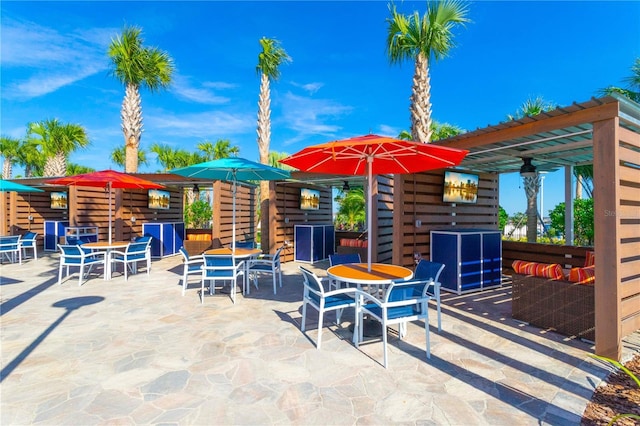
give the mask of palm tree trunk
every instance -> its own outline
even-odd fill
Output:
[[[258,124],[257,128],[260,163],[269,165],[270,129],[270,83],[269,78],[265,73],[261,73],[261,80],[259,97]],[[269,181],[262,181],[260,184],[260,203],[261,217],[268,215],[269,185]],[[265,222],[260,221],[261,224]]]
[[[430,90],[430,79],[428,69],[428,59],[423,53],[419,53],[416,57],[413,80],[410,110],[411,114],[411,134],[414,141],[429,143],[431,140],[431,113]]]
[[[66,156],[63,152],[58,152],[52,157],[47,159],[44,168],[43,174],[47,177],[62,176],[66,176]]]
[[[3,165],[3,169],[2,178],[5,179],[11,179],[12,175],[12,165],[11,160],[13,160],[9,157],[5,157]]]
[[[142,117],[141,99],[138,87],[130,83],[126,85],[125,95],[121,110],[122,126],[125,142],[125,172],[130,173],[136,173],[138,170],[138,153],[139,145],[143,128]]]

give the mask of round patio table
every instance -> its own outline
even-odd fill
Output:
[[[372,263],[370,272],[367,263],[352,263],[348,264],[342,264],[333,266],[327,269],[327,275],[342,282],[355,283],[360,289],[364,284],[370,288],[375,288],[374,296],[379,293],[377,290],[383,289],[388,285],[397,280],[410,280],[413,276],[413,271],[405,267],[394,265],[378,263]],[[363,322],[363,335],[367,337],[372,337],[379,336],[383,333],[379,321],[365,319]],[[355,343],[357,337],[355,331],[352,338]],[[353,332],[352,326],[350,328]]]
[[[111,250],[116,249],[126,248],[130,241],[113,241],[111,242],[103,241],[101,242],[90,242],[82,244],[82,247],[89,248],[93,250],[102,250],[106,251],[105,256],[105,275],[107,280],[111,280],[112,271],[112,267],[110,259],[110,254]]]
[[[247,285],[250,266],[250,260],[258,255],[262,254],[262,250],[236,247],[234,252],[231,248],[222,247],[224,248],[219,248],[206,250],[203,254],[206,255],[232,255],[236,258],[245,261],[243,279],[243,294],[250,294],[250,285]],[[226,286],[221,292],[226,293]]]

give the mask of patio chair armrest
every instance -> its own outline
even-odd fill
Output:
[[[381,307],[383,306],[383,302],[374,296],[365,291],[359,289],[355,289],[355,294],[359,303],[362,305],[364,304],[364,300],[368,300],[367,301],[375,304]]]

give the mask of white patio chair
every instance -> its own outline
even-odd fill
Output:
[[[363,328],[357,325],[363,323],[363,315],[368,314],[370,318],[379,321],[382,326],[382,332],[384,361],[383,366],[387,368],[387,327],[397,323],[399,327],[399,336],[401,340],[405,333],[400,330],[409,321],[423,320],[426,334],[426,350],[427,358],[430,358],[430,345],[428,311],[428,302],[430,297],[426,295],[426,290],[431,282],[426,280],[394,281],[386,291],[384,300],[382,301],[366,292],[357,289],[358,304],[357,311],[358,319],[356,323],[357,332],[356,347],[363,339]]]
[[[111,250],[109,254],[110,259],[108,259],[109,265],[114,264],[123,263],[125,280],[128,280],[128,274],[129,270],[136,275],[138,264],[142,262],[146,263],[146,271],[148,276],[150,274],[151,260],[149,246],[148,242],[144,241],[142,242],[132,242],[127,245],[125,251]]]
[[[359,253],[347,253],[345,254],[335,254],[329,255],[329,260],[330,266],[353,263],[361,263],[361,258]],[[342,286],[342,282],[331,278],[330,283],[330,288],[334,288],[338,289]]]
[[[34,260],[37,260],[37,238],[38,234],[34,232],[26,232],[20,239],[20,246],[22,253],[22,257],[25,258],[27,250],[32,250],[33,254]]]
[[[66,276],[69,276],[71,267],[79,267],[78,287],[82,285],[82,281],[85,274],[88,276],[94,265],[102,265],[104,280],[107,276],[106,271],[106,258],[104,252],[93,252],[84,249],[78,245],[63,245],[57,244],[58,248],[60,251],[60,260],[58,278],[58,285],[62,284],[63,270],[66,266]]]
[[[284,249],[284,245],[283,247],[278,248],[274,255],[264,254],[250,260],[249,269],[249,273],[253,278],[254,284],[257,289],[258,276],[261,274],[269,274],[272,276],[273,286],[273,293],[276,294],[277,285],[275,284],[279,283],[279,287],[282,287],[281,253]]]
[[[444,264],[425,260],[426,259],[421,259],[417,265],[414,274],[414,278],[420,280],[426,280],[430,282],[426,289],[426,294],[436,302],[437,312],[438,332],[441,332],[441,303],[440,299],[441,293],[441,283],[439,282],[439,278],[445,266]]]
[[[202,268],[204,261],[203,255],[190,256],[183,245],[178,251],[182,254],[184,263],[183,263],[182,286],[182,294],[184,297],[187,286],[188,275],[195,274],[202,276]]]
[[[321,334],[323,326],[324,313],[328,311],[336,311],[336,322],[340,324],[340,319],[343,309],[356,306],[355,294],[357,290],[354,288],[347,288],[330,291],[325,291],[322,280],[316,274],[301,266],[299,268],[303,274],[304,280],[303,306],[302,313],[301,331],[304,332],[306,328],[306,314],[308,305],[312,307],[318,311],[318,334],[316,346],[319,350],[321,347]],[[358,319],[356,314],[356,327],[354,331],[358,329],[357,325]]]
[[[209,281],[209,294],[215,294],[215,288],[216,282],[220,281],[224,282],[231,281],[230,290],[230,297],[235,305],[237,278],[244,274],[245,266],[243,261],[237,262],[233,255],[211,255],[203,254],[204,262],[202,266],[201,301],[204,304],[204,292],[205,282]]]
[[[18,259],[19,263],[22,264],[22,258],[20,246],[20,241],[21,237],[19,234],[14,236],[0,236],[0,263],[5,256],[9,262],[14,263]]]

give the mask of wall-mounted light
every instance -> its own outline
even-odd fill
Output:
[[[532,158],[526,157],[521,159],[523,160],[523,164],[521,167],[520,171],[520,175],[523,177],[534,177],[536,174],[536,167],[530,162],[532,162]]]
[[[350,186],[348,182],[349,181],[344,181],[343,188],[342,186],[342,191],[344,191],[345,192],[350,190]]]
[[[197,183],[193,185],[193,192],[195,193],[199,193],[200,191],[200,189]]]

